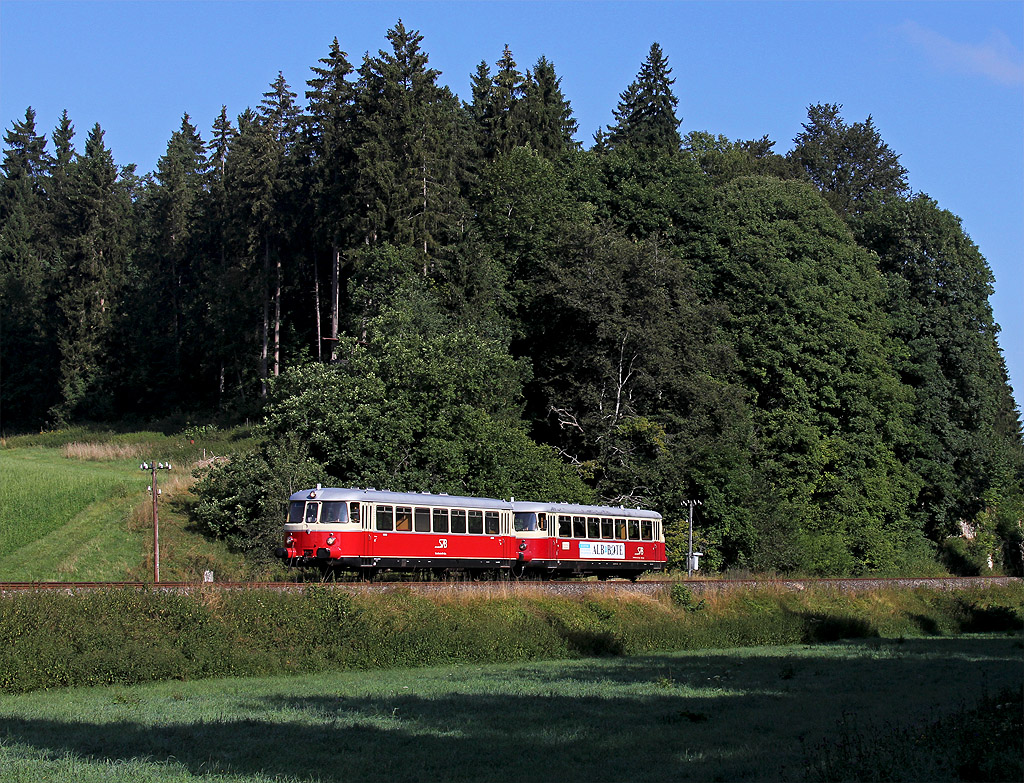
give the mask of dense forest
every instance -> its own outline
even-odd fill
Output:
[[[31,108],[5,132],[0,195],[0,376],[6,432],[84,421],[124,421],[175,411],[218,424],[258,417],[262,446],[201,477],[196,523],[242,548],[261,549],[276,532],[285,493],[315,483],[650,506],[679,521],[684,499],[700,499],[699,540],[710,567],[844,575],[997,568],[1022,572],[1024,444],[989,302],[994,276],[957,217],[909,185],[908,174],[871,120],[848,123],[837,104],[812,105],[787,155],[768,138],[734,141],[702,130],[683,134],[671,67],[656,43],[588,149],[574,140],[578,125],[550,60],[521,69],[509,48],[473,72],[468,102],[440,84],[417,33],[398,23],[387,35],[389,47],[353,66],[336,39],[305,81],[304,101],[280,74],[257,104],[231,119],[225,107],[203,135],[186,113],[152,174],[117,165],[98,124],[80,142],[66,111],[47,140]]]

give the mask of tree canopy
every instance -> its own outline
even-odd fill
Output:
[[[194,416],[260,420],[258,449],[204,475],[198,486],[197,524],[241,547],[265,546],[275,532],[288,491],[313,482],[653,506],[667,518],[673,559],[687,500],[700,499],[699,542],[712,567],[824,574],[891,574],[931,569],[1023,571],[1024,443],[991,309],[992,271],[955,216],[910,186],[910,176],[871,118],[850,124],[835,103],[812,104],[788,154],[767,137],[739,141],[681,124],[677,83],[665,52],[655,42],[589,150],[576,141],[578,125],[554,62],[518,63],[510,46],[481,60],[461,101],[432,69],[422,34],[397,22],[383,47],[354,65],[335,37],[297,90],[279,73],[253,106],[232,117],[223,107],[206,132],[186,113],[151,174],[117,165],[98,124],[80,140],[66,111],[46,138],[31,107],[5,132],[0,197],[0,412],[5,431],[147,415],[153,405]]]

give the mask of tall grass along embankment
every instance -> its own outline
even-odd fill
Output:
[[[470,597],[458,594],[423,597],[405,591],[362,595],[316,585],[298,592],[198,590],[181,594],[149,589],[115,589],[93,592],[25,592],[0,595],[0,691],[11,692],[96,684],[132,684],[144,681],[431,665],[455,662],[493,662],[640,654],[659,651],[832,641],[845,638],[953,635],[968,632],[1019,632],[1024,625],[1024,585],[1014,585],[971,590],[879,590],[845,594],[829,589],[794,592],[776,589],[751,589],[697,598],[682,584],[665,600],[620,593],[594,598],[555,598],[541,592]]]

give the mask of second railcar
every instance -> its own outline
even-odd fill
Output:
[[[659,513],[650,510],[620,507],[514,501],[514,535],[518,538],[516,570],[521,573],[530,573],[550,578],[593,575],[601,579],[618,576],[636,579],[642,572],[663,570],[666,559],[663,519]]]

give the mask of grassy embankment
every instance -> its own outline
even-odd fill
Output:
[[[887,589],[848,595],[826,588],[792,592],[776,589],[750,589],[710,597],[695,604],[681,584],[671,602],[614,590],[597,598],[555,598],[539,589],[535,592],[494,589],[489,596],[446,593],[426,598],[403,590],[353,595],[342,588],[310,587],[299,592],[198,590],[185,594],[132,588],[70,595],[49,591],[0,595],[0,693],[63,687],[228,676],[261,676],[342,669],[371,669],[448,664],[641,655],[658,651],[819,642],[850,638],[899,638],[995,631],[1019,632],[1024,625],[1024,585],[1015,585],[953,592]]]
[[[0,448],[0,577],[0,581],[152,581],[152,507],[149,493],[150,473],[138,470],[141,461],[171,461],[175,470],[159,472],[162,581],[199,581],[204,570],[213,570],[219,580],[257,577],[250,565],[218,542],[212,541],[189,529],[188,512],[193,469],[206,457],[228,454],[246,444],[246,433],[198,428],[195,434],[166,435],[158,432],[119,433],[83,428],[4,439]]]

